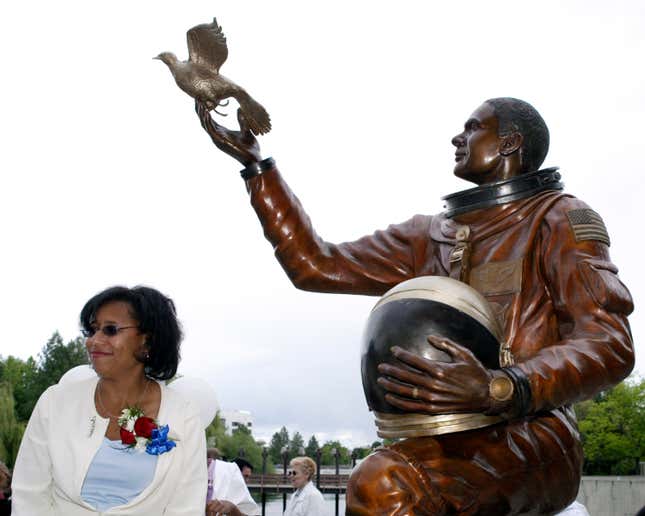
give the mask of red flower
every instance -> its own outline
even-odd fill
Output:
[[[137,436],[141,437],[150,438],[153,430],[157,428],[157,424],[155,423],[154,419],[145,416],[141,416],[135,421],[134,426],[134,430]]]
[[[136,443],[135,434],[132,432],[127,431],[127,430],[122,427],[120,429],[120,436],[123,444],[130,445],[132,445]]]

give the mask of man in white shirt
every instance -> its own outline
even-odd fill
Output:
[[[216,459],[208,458],[208,488],[206,506],[206,516],[216,516],[225,514],[231,516],[257,516],[261,514],[259,508],[251,496],[240,470],[236,464]]]

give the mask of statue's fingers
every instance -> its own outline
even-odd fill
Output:
[[[434,367],[436,360],[429,360],[414,353],[408,351],[398,346],[393,346],[390,350],[391,352],[397,359],[406,364],[422,371],[430,372]]]
[[[411,370],[411,368],[400,367],[385,363],[378,364],[378,371],[382,374],[412,385],[424,386],[428,380],[428,377],[426,373],[421,374],[416,370]]]
[[[447,396],[434,399],[432,401],[414,400],[410,400],[391,393],[385,394],[385,400],[391,405],[407,412],[422,413],[432,414],[431,415],[460,413],[470,410],[464,407],[459,403]]]
[[[431,404],[417,400],[412,400],[389,393],[385,395],[385,400],[391,405],[407,412],[420,413],[428,413],[432,414],[436,408]]]
[[[424,392],[425,394],[425,389],[420,389],[417,387],[413,387],[406,384],[403,384],[390,378],[381,376],[377,378],[377,383],[387,391],[393,393],[397,394],[406,398],[414,399],[424,397],[419,393]]]
[[[430,385],[412,385],[398,381],[392,378],[384,376],[377,377],[377,383],[387,391],[409,399],[422,400],[430,402],[439,401],[445,401],[448,397],[453,398],[453,389],[440,382],[434,382]]]
[[[435,336],[428,336],[427,340],[431,345],[440,350],[445,352],[451,356],[455,362],[462,361],[471,361],[476,359],[473,353],[468,349],[446,338]]]

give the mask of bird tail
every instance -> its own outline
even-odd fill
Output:
[[[238,94],[236,99],[238,102],[251,131],[256,135],[259,135],[267,133],[271,130],[270,116],[263,106],[253,99],[249,94],[243,91]]]

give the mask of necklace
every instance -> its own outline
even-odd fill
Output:
[[[101,386],[100,381],[96,391],[97,395],[97,400],[102,412],[107,415],[109,419],[118,420],[121,414],[117,415],[111,414],[106,408],[102,400],[101,391]],[[146,378],[146,384],[142,394],[138,398],[134,405],[138,407],[142,399],[144,398],[148,388],[150,381]]]

